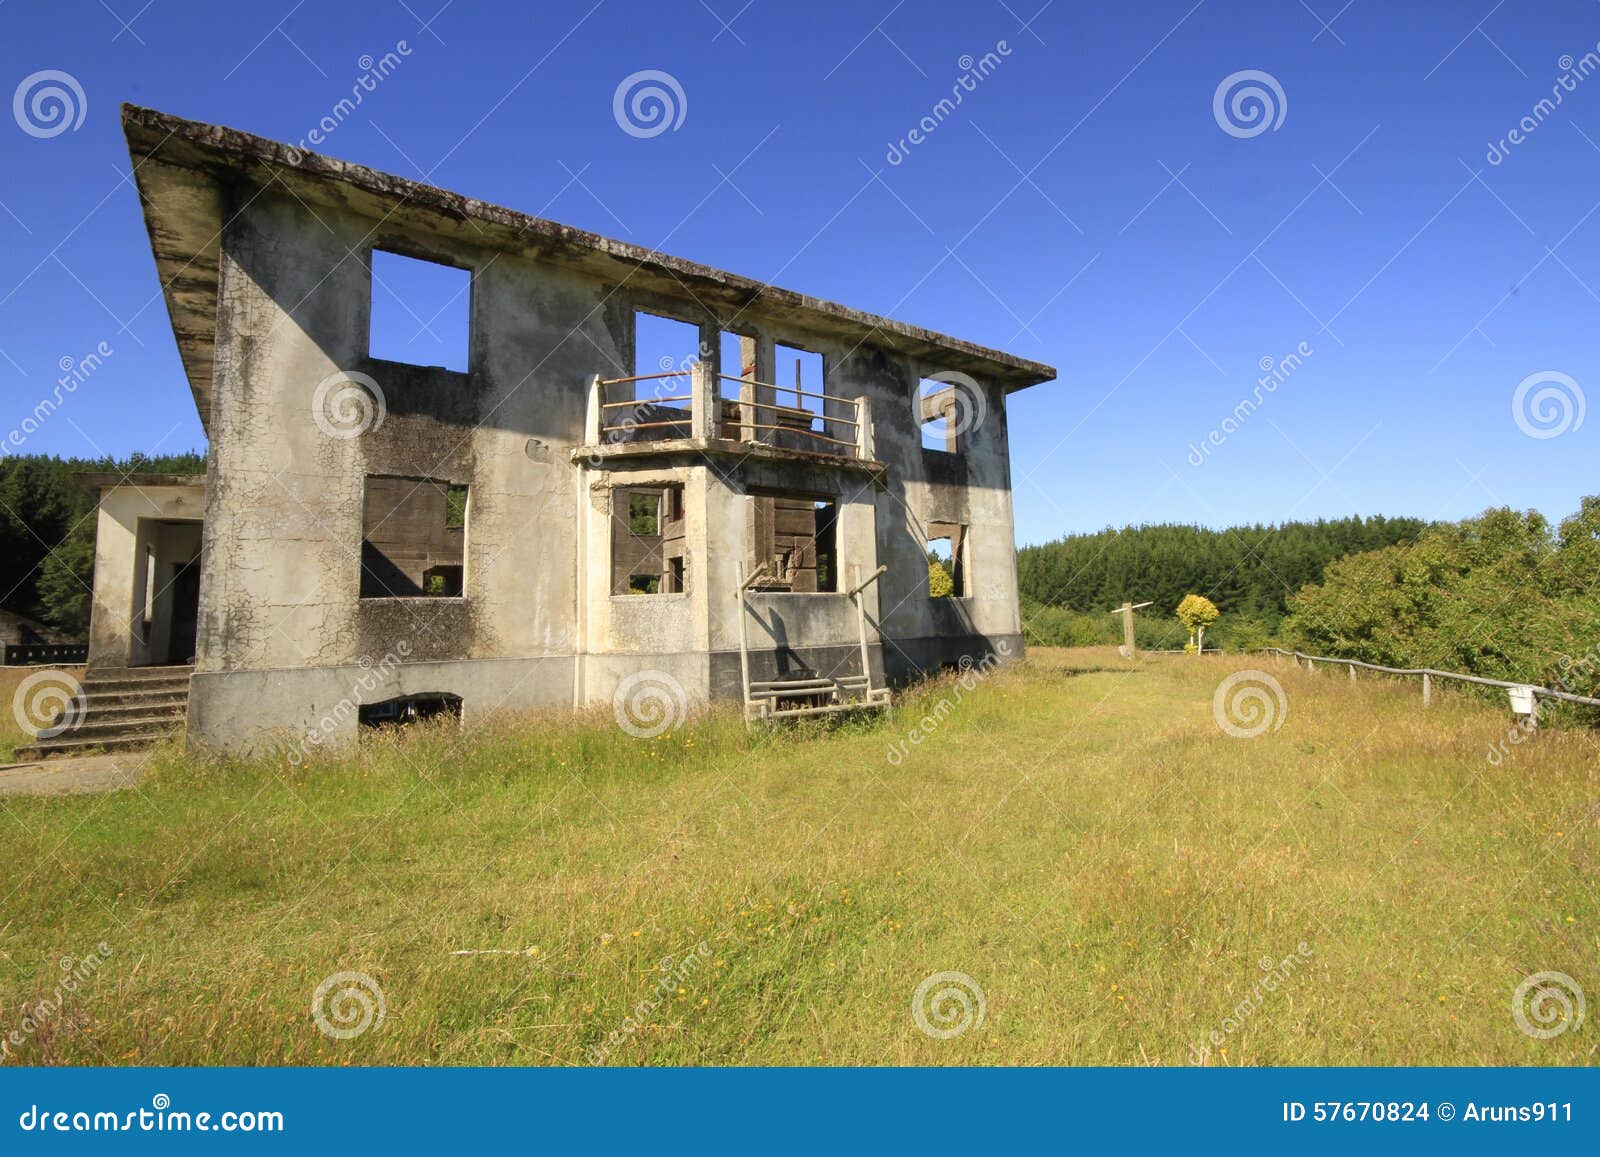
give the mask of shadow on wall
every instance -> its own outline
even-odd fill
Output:
[[[776,608],[770,609],[766,618],[745,600],[740,600],[745,613],[766,633],[771,642],[771,651],[776,666],[778,679],[799,676],[814,676],[818,673],[790,646],[788,626],[782,613]]]
[[[336,240],[328,248],[306,245],[299,261],[284,261],[284,234],[310,239],[326,231],[291,207],[233,225],[225,244],[228,260],[336,367],[322,382],[304,382],[304,404],[320,426],[340,437],[362,436],[363,450],[392,472],[459,473],[459,455],[444,455],[445,448],[463,440],[448,431],[477,427],[508,430],[564,441],[582,429],[588,377],[605,361],[622,362],[623,333],[620,309],[596,309],[593,297],[555,276],[539,284],[538,314],[547,322],[537,331],[515,326],[516,302],[509,300],[527,279],[483,263],[473,270],[475,254],[434,251],[391,234],[368,240],[379,255],[400,254],[470,274],[469,307],[460,319],[467,352],[464,371],[420,361],[435,356],[419,344],[416,363],[373,356],[373,308],[385,305],[393,292],[359,255],[350,256]],[[518,365],[519,351],[527,365],[512,380],[498,381],[490,365]],[[409,349],[404,341],[389,340],[378,348],[395,357]],[[519,388],[530,395],[526,404],[503,404]],[[265,245],[250,235],[270,227],[277,234]],[[271,349],[259,349],[244,356],[271,359]],[[495,359],[485,353],[491,339],[499,345]],[[544,367],[536,378],[521,375],[535,365]],[[537,386],[538,404],[533,403],[530,385]]]

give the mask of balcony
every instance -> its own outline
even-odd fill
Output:
[[[870,400],[849,398],[712,372],[703,362],[684,370],[591,381],[584,445],[573,454],[593,461],[691,451],[828,462],[875,470],[881,468],[874,455]]]

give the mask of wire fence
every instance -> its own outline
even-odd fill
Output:
[[[1421,677],[1424,703],[1430,702],[1433,680],[1445,680],[1505,689],[1510,696],[1514,711],[1523,714],[1532,713],[1535,701],[1545,699],[1600,708],[1600,699],[1529,684],[1427,668],[1396,668],[1345,658],[1310,655],[1296,650],[1292,651],[1277,647],[1258,648],[1258,653],[1271,653],[1305,663],[1308,672],[1314,672],[1317,664],[1347,667],[1353,680],[1357,669],[1399,677]]]

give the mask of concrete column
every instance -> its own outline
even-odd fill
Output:
[[[601,384],[601,377],[597,374],[591,380],[587,405],[585,429],[585,444],[593,446],[600,443],[603,418],[602,404],[605,392]]]
[[[776,424],[776,412],[773,408],[777,403],[775,357],[775,342],[769,337],[759,336],[755,338],[741,338],[741,350],[748,366],[752,353],[755,366],[754,385],[751,398],[754,423],[760,426],[772,426]],[[753,429],[751,441],[774,441],[774,429]]]
[[[717,437],[720,428],[719,397],[712,369],[705,361],[695,362],[691,369],[691,437],[703,439]]]

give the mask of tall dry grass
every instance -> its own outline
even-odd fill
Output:
[[[534,1064],[1186,1064],[1307,1064],[1593,1063],[1594,1024],[1539,1041],[1517,1029],[1511,994],[1530,972],[1560,970],[1600,997],[1596,736],[1547,731],[1494,765],[1487,756],[1508,722],[1492,704],[1446,693],[1424,714],[1414,685],[1315,676],[1261,659],[1150,658],[1130,666],[1109,649],[1031,652],[1027,666],[964,685],[951,676],[903,696],[892,722],[750,734],[725,710],[650,742],[630,738],[604,713],[500,719],[463,736],[441,725],[380,737],[297,768],[275,759],[186,760],[172,749],[155,754],[141,789],[102,797],[4,801],[8,864],[0,910],[0,1035],[55,989],[60,958],[111,949],[97,974],[14,1050],[13,1063]],[[1218,729],[1212,697],[1226,674],[1257,666],[1279,682],[1288,708],[1278,728],[1241,740]],[[383,992],[383,1021],[350,1041],[320,1033],[310,1010],[319,983],[338,972],[365,973]],[[947,1040],[922,1032],[911,1008],[919,983],[939,972],[962,972],[983,993],[983,1018]]]

